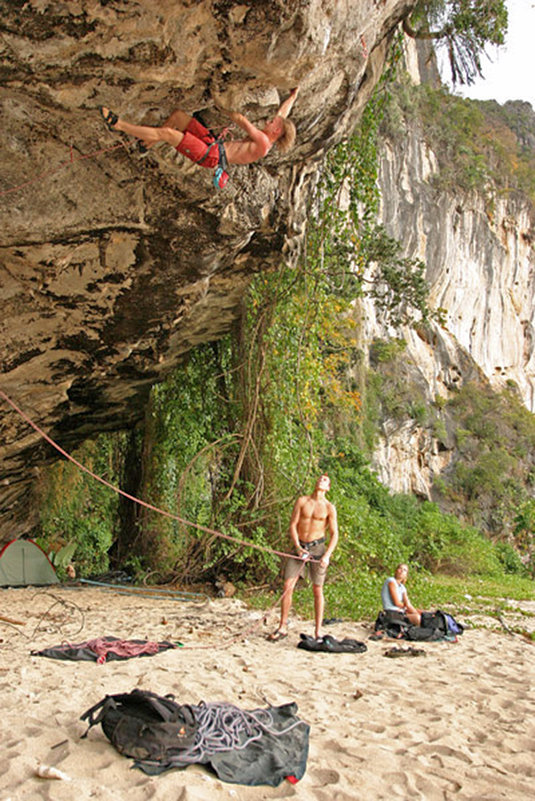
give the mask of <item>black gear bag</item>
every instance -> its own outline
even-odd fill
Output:
[[[110,741],[120,753],[133,758],[140,766],[143,762],[158,763],[167,763],[169,758],[193,746],[197,729],[197,725],[193,709],[188,705],[178,705],[171,694],[163,697],[149,691],[134,689],[130,693],[109,695],[82,715],[80,719],[88,722],[88,728],[82,737],[86,737],[92,726],[101,723],[104,732]]]

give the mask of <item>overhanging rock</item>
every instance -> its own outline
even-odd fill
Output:
[[[1,160],[2,226],[0,279],[2,388],[42,428],[68,449],[100,431],[129,427],[140,418],[150,386],[164,377],[194,346],[217,338],[229,329],[252,274],[298,257],[305,229],[307,205],[324,153],[352,130],[380,75],[391,34],[415,3],[396,0],[351,1],[289,0],[240,4],[226,0],[128,0],[11,1],[2,3],[2,125]],[[292,114],[298,130],[298,145],[284,157],[273,150],[261,164],[234,168],[226,190],[214,191],[210,173],[177,157],[169,147],[159,146],[142,162],[129,142],[106,130],[97,106],[105,105],[138,123],[160,124],[175,107],[202,111],[216,128],[225,124],[215,104],[238,109],[256,123],[271,115],[295,84],[302,88]],[[35,518],[30,491],[40,464],[53,456],[34,431],[6,405],[1,403],[0,542],[31,528]]]

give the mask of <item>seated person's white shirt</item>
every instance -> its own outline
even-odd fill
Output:
[[[406,604],[407,593],[404,584],[396,580],[395,577],[389,577],[384,581],[381,593],[383,608],[386,611],[397,611],[402,612],[403,610],[395,604],[392,598],[389,585],[393,581],[397,587],[398,595],[403,604]]]

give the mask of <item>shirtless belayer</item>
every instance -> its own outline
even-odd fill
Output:
[[[315,638],[320,639],[324,608],[323,586],[330,558],[338,542],[338,526],[335,506],[324,497],[330,488],[330,478],[324,473],[318,478],[313,494],[299,497],[295,504],[290,522],[290,536],[298,558],[288,558],[285,563],[284,578],[284,591],[281,602],[281,617],[278,629],[267,638],[271,641],[277,641],[287,636],[287,628],[293,593],[297,581],[303,570],[303,560],[311,559],[309,566],[313,586],[315,617]],[[328,546],[326,542],[327,531],[329,535]]]

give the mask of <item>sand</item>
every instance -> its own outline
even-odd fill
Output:
[[[0,590],[0,613],[25,625],[0,623],[0,683],[2,701],[0,735],[0,801],[84,801],[95,798],[104,801],[198,801],[291,798],[318,801],[421,799],[428,801],[455,799],[524,801],[535,796],[535,728],[534,645],[518,635],[468,628],[457,643],[417,643],[426,656],[391,659],[383,655],[393,643],[368,641],[372,627],[343,621],[327,629],[336,638],[351,637],[368,642],[366,654],[310,653],[296,648],[301,630],[312,635],[312,622],[294,619],[288,638],[278,644],[267,643],[264,635],[276,625],[275,613],[267,625],[261,623],[261,614],[230,598],[197,603],[123,595],[98,589],[28,588]],[[225,700],[245,709],[296,701],[300,716],[311,725],[310,752],[305,776],[296,786],[284,781],[278,788],[225,784],[199,764],[151,778],[131,767],[131,761],[117,753],[97,726],[86,739],[79,739],[85,728],[78,716],[108,693],[127,692],[137,687],[163,694],[172,692],[182,704]],[[106,663],[64,662],[32,655],[31,651],[66,641],[77,642],[104,635],[155,640],[180,639],[187,647],[149,657]],[[37,778],[38,765],[55,766],[71,780]],[[247,633],[247,640],[231,638]]]

